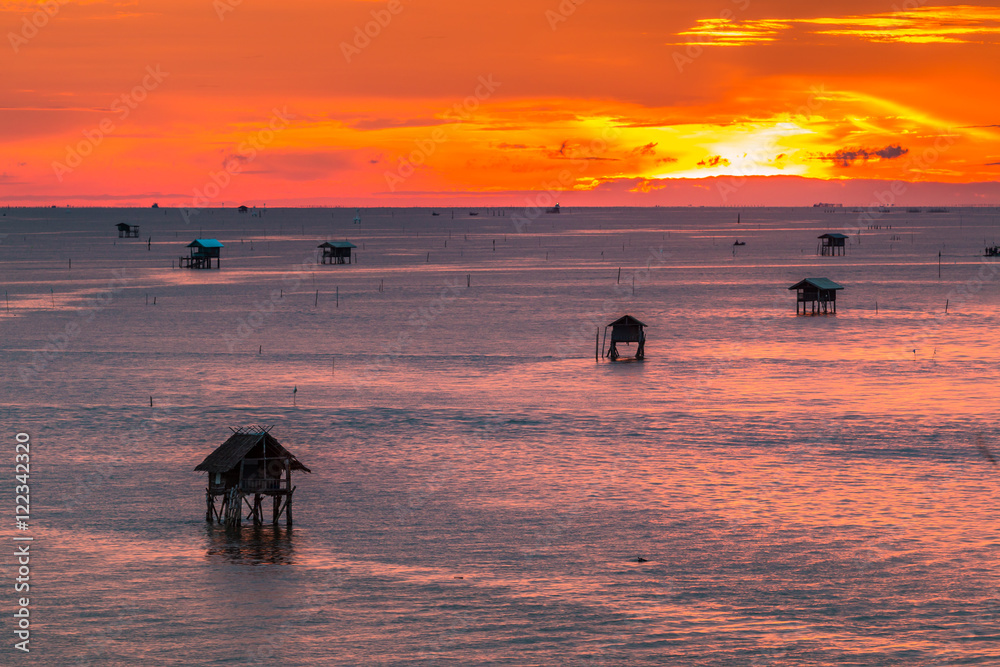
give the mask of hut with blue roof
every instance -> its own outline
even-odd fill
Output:
[[[844,289],[841,285],[825,277],[819,278],[807,278],[789,287],[788,290],[797,290],[796,315],[800,314],[799,304],[801,304],[801,314],[836,314],[836,301],[837,291]],[[806,311],[811,304],[811,312]]]
[[[357,246],[345,240],[342,242],[334,242],[328,241],[321,244],[317,247],[323,250],[321,259],[323,264],[350,264],[352,259],[352,252]]]
[[[179,266],[183,268],[202,269],[212,269],[213,259],[215,260],[215,268],[221,268],[221,261],[220,252],[224,245],[216,239],[196,239],[186,247],[190,248],[190,257],[181,257]]]

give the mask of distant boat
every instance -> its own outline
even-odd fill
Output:
[[[1000,257],[1000,245],[994,245],[986,248],[984,252],[984,256],[989,257]]]
[[[438,212],[434,211],[432,212],[432,216],[439,216],[440,214]]]
[[[839,203],[827,203],[821,202],[813,205],[814,208],[820,208],[818,207],[829,208],[838,208],[844,206]]]
[[[546,213],[551,214],[556,214],[560,213],[560,205],[561,204],[557,203],[552,207],[546,209]]]
[[[745,242],[737,240],[733,244],[733,246],[744,246],[746,245]]]
[[[470,211],[469,214],[469,216],[478,216],[478,212],[474,212]]]

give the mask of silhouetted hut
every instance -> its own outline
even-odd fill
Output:
[[[228,526],[241,526],[244,504],[255,525],[262,525],[264,497],[272,497],[272,523],[277,524],[284,513],[287,527],[293,524],[293,495],[295,488],[290,482],[291,470],[311,471],[277,441],[269,432],[269,427],[249,426],[233,430],[233,435],[208,456],[194,471],[208,472],[208,485],[206,489],[206,521],[218,521]],[[222,499],[216,508],[216,498]]]
[[[322,258],[322,264],[350,264],[352,257],[352,250],[357,247],[353,244],[347,241],[341,242],[328,242],[321,243],[318,247],[323,249]]]
[[[215,268],[221,268],[221,261],[220,252],[224,245],[216,239],[197,239],[187,246],[190,250],[190,257],[180,257],[179,266],[186,268],[199,269],[212,269],[212,260],[215,259],[216,263]]]
[[[559,214],[560,212],[560,204],[556,203],[554,206],[546,209],[546,213],[551,214]]]
[[[240,205],[238,208],[238,212],[241,213],[247,213],[249,209],[246,205]]]
[[[846,252],[846,244],[847,236],[840,233],[827,233],[818,237],[821,241],[820,256],[827,256],[844,255]]]
[[[635,356],[635,360],[642,360],[644,356],[644,348],[645,338],[644,329],[646,325],[630,315],[626,315],[606,325],[605,338],[607,334],[607,329],[611,327],[611,343],[606,356],[613,361],[617,360],[620,354],[617,348],[618,343],[630,344],[634,342],[638,344]]]
[[[118,230],[119,238],[139,238],[139,225],[130,225],[126,223],[118,223],[116,226]]]
[[[811,314],[822,313],[836,313],[836,301],[837,291],[844,289],[841,285],[827,278],[807,278],[789,287],[788,290],[797,290],[796,314],[799,315],[799,304],[802,304],[801,314],[807,314],[807,306],[811,303]]]

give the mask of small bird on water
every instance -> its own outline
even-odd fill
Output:
[[[644,563],[648,560],[640,556],[637,556],[635,560],[635,561],[639,563]]]

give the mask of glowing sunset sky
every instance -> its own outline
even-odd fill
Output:
[[[903,181],[899,203],[937,198],[949,203],[1000,203],[1000,47],[1000,8],[985,5],[835,1],[818,4],[778,0],[617,0],[510,0],[501,4],[445,0],[241,0],[53,1],[0,0],[0,25],[5,36],[0,57],[0,204],[159,205],[398,205],[462,203],[523,205],[535,193],[555,189],[564,204],[807,204],[822,198],[861,206],[894,181]]]

